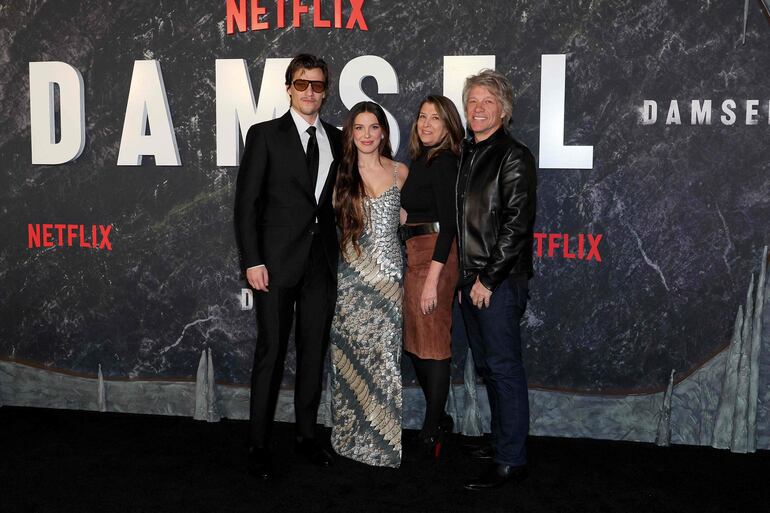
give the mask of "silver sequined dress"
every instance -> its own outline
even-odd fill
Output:
[[[402,348],[402,288],[403,262],[397,231],[399,224],[400,191],[395,185],[376,198],[364,200],[369,219],[359,240],[361,255],[357,256],[352,246],[341,256],[338,268],[338,297],[331,331],[332,391],[333,426],[331,439],[333,448],[338,454],[370,465],[396,467],[400,465],[402,449],[401,442],[402,405],[400,359]]]

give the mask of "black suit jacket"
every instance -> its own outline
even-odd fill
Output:
[[[305,153],[292,116],[288,111],[283,117],[253,125],[248,132],[237,180],[234,218],[242,269],[262,264],[267,266],[270,285],[291,286],[298,282],[304,271],[312,243],[315,220],[318,220],[323,247],[330,273],[335,279],[339,249],[331,198],[336,176],[337,163],[341,157],[342,134],[336,127],[321,121],[331,145],[334,162],[331,166],[319,202],[314,195],[315,188],[306,164]]]

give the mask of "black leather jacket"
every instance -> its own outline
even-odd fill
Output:
[[[486,288],[493,290],[508,277],[526,279],[532,277],[533,267],[532,261],[533,227],[535,219],[537,182],[535,159],[527,147],[513,138],[502,127],[487,139],[478,143],[468,140],[464,142],[461,154],[457,183],[457,206],[458,244],[461,276],[459,285],[466,285],[475,281],[476,275]]]

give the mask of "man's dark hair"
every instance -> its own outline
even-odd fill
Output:
[[[326,62],[322,59],[310,54],[299,54],[293,58],[286,70],[285,80],[286,80],[285,84],[287,87],[291,85],[294,74],[301,69],[308,69],[319,68],[322,70],[327,91],[330,87],[331,83]]]

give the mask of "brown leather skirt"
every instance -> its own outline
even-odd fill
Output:
[[[453,297],[458,278],[458,266],[456,246],[453,242],[448,259],[441,272],[437,288],[437,306],[433,313],[424,316],[420,309],[420,300],[423,288],[430,266],[438,234],[434,233],[412,237],[406,241],[407,264],[404,279],[404,350],[423,359],[443,360],[451,357],[451,329]]]

